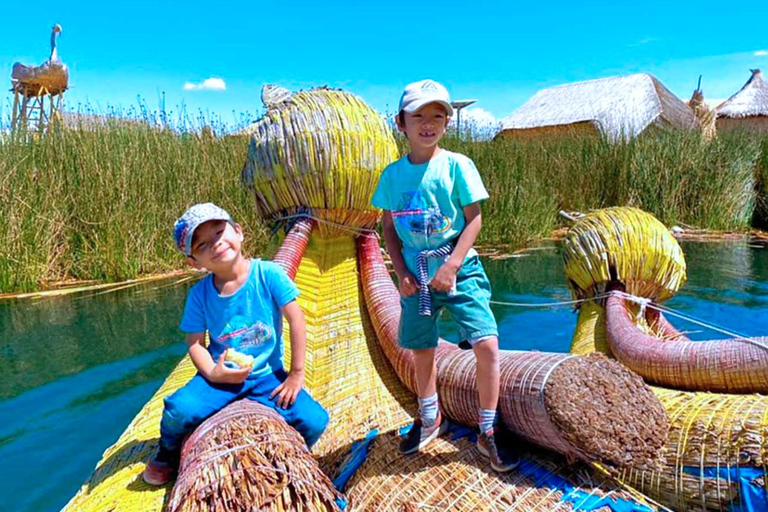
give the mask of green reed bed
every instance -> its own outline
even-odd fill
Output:
[[[239,182],[239,173],[243,165],[248,141],[246,137],[201,138],[191,135],[182,135],[138,125],[111,125],[83,130],[72,130],[26,141],[7,139],[0,145],[0,291],[34,290],[46,282],[65,278],[119,280],[179,268],[182,262],[172,243],[171,231],[174,220],[193,202],[214,201],[228,209],[234,217],[250,230],[249,246],[253,251],[265,240],[249,198]]]
[[[759,138],[761,146],[761,150],[756,169],[756,187],[757,193],[755,209],[753,220],[754,226],[764,230],[768,230],[768,134],[764,134]],[[747,137],[750,135],[742,134]]]
[[[695,134],[662,131],[626,142],[612,144],[598,138],[578,136],[557,139],[524,141],[504,140],[481,142],[452,138],[446,139],[446,147],[467,154],[476,162],[491,196],[483,208],[484,225],[479,242],[484,244],[517,243],[548,233],[561,222],[556,216],[557,209],[584,211],[615,205],[636,206],[654,214],[667,225],[682,223],[696,227],[721,230],[745,230],[750,227],[756,200],[756,178],[761,157],[765,168],[765,153],[761,153],[760,140],[753,136],[724,137],[708,144]]]
[[[121,280],[180,268],[184,263],[172,245],[171,226],[178,215],[194,202],[213,201],[228,209],[245,228],[248,254],[260,254],[268,242],[268,232],[256,217],[252,201],[239,181],[248,143],[246,136],[212,137],[156,129],[140,124],[114,124],[71,130],[31,140],[0,139],[0,292],[37,290],[48,282],[67,278],[109,280]],[[546,235],[564,223],[557,215],[559,209],[584,211],[615,205],[633,205],[655,214],[667,225],[682,224],[718,230],[741,230],[768,224],[768,137],[740,134],[719,138],[708,145],[694,134],[662,131],[616,145],[590,136],[528,141],[501,140],[489,141],[449,135],[444,139],[445,147],[473,158],[492,197],[483,206],[483,227],[477,244],[515,246]],[[406,146],[402,138],[398,139],[403,151]]]

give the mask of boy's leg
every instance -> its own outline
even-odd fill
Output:
[[[293,405],[287,408],[283,408],[277,405],[277,396],[270,398],[271,393],[287,378],[287,374],[284,369],[257,379],[253,387],[247,397],[275,410],[285,418],[286,422],[298,431],[302,436],[310,450],[328,426],[329,416],[326,410],[303,389],[298,394]]]
[[[248,382],[236,385],[225,385],[211,384],[198,373],[185,386],[164,399],[164,409],[160,427],[160,437],[158,453],[149,464],[143,476],[145,481],[153,485],[162,485],[172,478],[178,466],[181,447],[184,437],[193,430],[207,418],[233,401],[247,389]]]
[[[478,340],[471,340],[472,349],[475,356],[477,365],[476,376],[476,384],[479,396],[479,400],[481,409],[496,411],[498,404],[500,382],[498,348],[498,338],[495,336],[489,336]]]
[[[436,384],[435,350],[438,340],[436,322],[440,307],[433,307],[431,316],[421,316],[418,312],[418,294],[409,297],[401,298],[402,313],[399,329],[399,344],[404,348],[412,350],[414,361],[416,385],[419,403],[419,415],[414,422],[413,426],[401,443],[400,448],[401,452],[407,454],[416,452],[442,433],[447,425],[443,422],[439,407]]]
[[[469,340],[476,358],[476,384],[479,397],[478,424],[479,430],[478,447],[482,453],[489,457],[493,468],[498,471],[508,471],[518,464],[517,458],[504,452],[498,445],[495,426],[499,396],[500,381],[498,335],[496,322],[490,307],[490,285],[478,257],[474,256],[466,260],[457,274],[456,294],[449,297],[440,297],[441,301],[458,325],[462,338]]]

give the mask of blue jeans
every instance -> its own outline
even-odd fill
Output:
[[[217,384],[211,383],[198,373],[191,381],[164,400],[164,410],[160,427],[160,452],[166,457],[174,458],[178,456],[184,437],[191,432],[207,418],[238,399],[247,398],[260,403],[276,411],[284,417],[287,423],[296,429],[302,436],[310,448],[319,438],[327,426],[329,417],[324,408],[302,388],[293,405],[286,409],[276,405],[277,396],[270,400],[270,393],[287,378],[287,374],[283,369],[274,373],[254,379],[248,379],[240,384]]]

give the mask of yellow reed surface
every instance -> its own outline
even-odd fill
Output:
[[[141,478],[146,463],[154,453],[159,436],[159,428],[163,407],[163,399],[189,381],[195,373],[195,369],[190,359],[186,356],[173,371],[155,394],[145,405],[113,446],[107,449],[92,475],[63,510],[74,512],[134,511],[153,512],[162,510],[172,485],[157,488],[145,484]]]
[[[298,209],[311,209],[313,216],[344,223],[348,227],[375,226],[379,211],[371,206],[370,201],[383,168],[399,156],[392,132],[385,119],[358,97],[347,92],[325,88],[316,88],[293,93],[284,90],[285,97],[275,102],[267,102],[265,115],[247,130],[251,133],[251,141],[242,177],[244,182],[254,194],[256,207],[261,217],[270,218],[293,214]]]
[[[306,380],[305,385],[310,394],[324,406],[330,415],[329,427],[312,451],[324,458],[323,467],[330,472],[341,457],[346,456],[353,441],[363,438],[374,427],[381,432],[389,431],[409,423],[416,408],[416,398],[400,382],[379,346],[372,327],[363,309],[363,298],[357,271],[356,247],[352,236],[333,239],[313,237],[296,274],[295,281],[302,292],[298,300],[304,312],[307,326]],[[286,368],[289,368],[290,354],[289,332],[286,324],[284,336],[286,351]]]
[[[595,296],[607,282],[618,280],[625,284],[628,293],[660,301],[672,296],[686,280],[686,265],[681,247],[663,224],[650,214],[636,208],[626,207],[613,207],[591,213],[580,219],[571,227],[563,245],[564,268],[574,298],[587,298]]]
[[[583,463],[569,464],[561,457],[536,450],[523,452],[524,465],[503,474],[496,473],[489,466],[487,458],[481,455],[473,442],[466,438],[454,440],[447,436],[436,439],[420,452],[406,457],[398,452],[399,437],[389,434],[375,439],[366,461],[350,481],[348,495],[352,511],[359,512],[464,511],[468,512],[535,511],[573,510],[573,504],[563,500],[563,491],[544,482],[537,484],[530,476],[539,468],[565,479],[578,491],[590,496],[605,496],[649,505],[651,510],[657,509],[640,495],[620,488],[591,471]]]
[[[706,468],[711,467],[727,468],[744,467],[759,468],[765,472],[768,465],[768,397],[755,394],[740,395],[700,392],[688,392],[651,386],[653,390],[664,406],[670,419],[670,438],[664,449],[666,464],[662,471],[623,470],[619,474],[619,478],[662,504],[675,510],[727,510],[738,495],[738,484],[727,479],[702,477],[686,473],[684,467]],[[572,351],[582,354],[605,347],[605,322],[595,320],[605,316],[605,312],[591,309],[580,313],[572,345]]]
[[[579,311],[578,321],[575,330],[570,350],[570,354],[585,355],[595,352],[599,352],[610,356],[610,350],[608,346],[605,325],[605,309],[601,306],[593,301],[584,302]]]

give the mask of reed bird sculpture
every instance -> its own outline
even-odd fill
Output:
[[[18,62],[14,63],[12,70],[12,90],[14,94],[14,104],[12,118],[12,129],[31,129],[41,131],[47,128],[50,122],[60,118],[59,110],[63,100],[63,94],[68,87],[68,80],[69,76],[67,67],[59,58],[56,47],[56,40],[61,31],[61,25],[55,24],[52,28],[50,41],[51,51],[49,58],[42,64],[38,66],[28,66]]]

